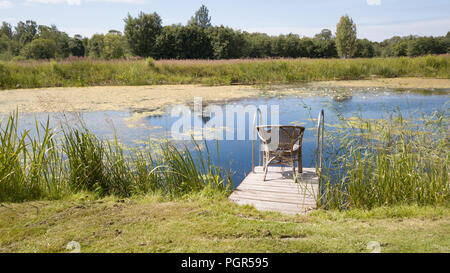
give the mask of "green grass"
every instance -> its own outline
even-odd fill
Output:
[[[140,147],[130,148],[124,147],[117,139],[111,140],[98,138],[85,128],[62,128],[60,133],[50,128],[48,122],[42,125],[36,124],[34,137],[28,129],[23,132],[18,132],[18,113],[10,115],[4,124],[0,123],[0,202],[19,202],[28,200],[47,199],[59,199],[65,196],[82,191],[92,192],[101,197],[108,195],[124,197],[157,192],[170,196],[182,196],[189,193],[206,189],[229,192],[231,184],[228,180],[227,173],[211,164],[208,150],[193,142],[193,147],[177,145],[168,141],[157,143],[149,141]]]
[[[359,253],[372,251],[366,247],[370,241],[380,242],[381,252],[450,252],[450,209],[446,207],[438,207],[398,206],[377,208],[369,211],[354,209],[348,211],[322,210],[315,211],[308,215],[287,216],[276,213],[260,212],[249,206],[239,206],[227,200],[223,193],[217,192],[213,196],[203,197],[199,191],[182,199],[171,200],[161,195],[154,194],[136,198],[118,199],[112,198],[94,199],[87,195],[78,194],[59,201],[39,201],[8,204],[0,204],[0,252],[71,252],[65,248],[70,241],[76,241],[81,245],[81,252],[354,252]]]
[[[365,79],[373,77],[415,77],[450,78],[449,55],[443,56],[428,56],[412,58],[401,57],[397,58],[347,59],[281,59],[227,60],[216,61],[200,60],[171,61],[135,60],[113,60],[109,61],[88,59],[53,61],[42,61],[6,62],[0,63],[0,89],[51,87],[121,85],[172,84],[195,84],[218,85],[243,84],[295,83],[326,80],[348,80]]]

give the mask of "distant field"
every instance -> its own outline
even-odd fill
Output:
[[[441,78],[450,79],[450,55],[409,58],[405,57],[397,58],[345,59],[249,59],[227,60],[133,60],[118,60],[70,59],[58,61],[36,61],[4,62],[0,63],[0,89],[7,89],[50,87],[102,86],[123,85],[190,84],[219,85],[244,84],[270,84],[299,83],[315,81],[346,80],[356,80],[376,78],[413,77]]]

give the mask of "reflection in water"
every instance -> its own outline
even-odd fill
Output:
[[[326,95],[303,97],[290,96],[286,97],[263,97],[251,99],[244,99],[234,103],[240,104],[244,106],[251,105],[259,106],[264,105],[268,107],[278,104],[280,112],[279,123],[284,124],[300,125],[306,127],[303,143],[303,167],[314,167],[316,145],[315,140],[316,118],[321,108],[325,109],[326,123],[331,124],[336,123],[339,116],[347,117],[358,116],[365,118],[383,118],[388,114],[399,109],[405,117],[416,117],[418,112],[430,113],[436,110],[448,110],[450,102],[449,90],[420,90],[416,92],[410,92],[382,89],[378,88],[376,92],[372,91],[364,92],[347,92],[336,92]],[[180,117],[171,117],[169,108],[165,115],[157,116],[149,116],[136,122],[135,126],[130,127],[126,119],[130,117],[132,113],[124,111],[115,111],[76,113],[55,113],[50,115],[51,126],[55,128],[61,124],[76,126],[84,122],[87,127],[98,136],[112,138],[116,133],[121,142],[127,145],[134,146],[148,139],[170,138],[170,128]],[[213,163],[233,171],[233,184],[238,185],[243,178],[251,169],[251,142],[247,133],[246,140],[232,140],[226,139],[218,141],[221,154],[217,155],[217,140],[206,140]],[[47,113],[38,113],[36,114],[20,114],[20,129],[34,128],[35,117],[39,122],[44,122],[47,118]],[[205,112],[199,116],[193,116],[192,119],[198,119],[202,125],[208,125],[212,118],[211,113]],[[246,128],[215,128],[226,130],[234,129],[235,137],[242,130],[249,132],[249,127],[254,117],[247,117]],[[213,131],[202,130],[201,135],[214,135]],[[225,106],[221,106],[225,111]]]

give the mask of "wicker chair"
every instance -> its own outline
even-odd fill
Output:
[[[266,178],[269,165],[283,165],[292,167],[294,181],[296,178],[295,165],[295,161],[297,161],[298,169],[298,173],[302,173],[302,141],[305,128],[301,126],[277,125],[262,125],[257,127],[258,135],[263,143],[264,159],[263,169],[264,171],[264,182]],[[278,141],[273,137],[275,133],[278,135]],[[275,142],[271,143],[274,138]]]

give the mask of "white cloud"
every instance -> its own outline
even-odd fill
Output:
[[[6,9],[11,7],[12,5],[13,4],[9,1],[4,0],[0,1],[0,9]]]
[[[367,0],[367,4],[370,5],[378,5],[376,6],[381,5],[381,0]]]

